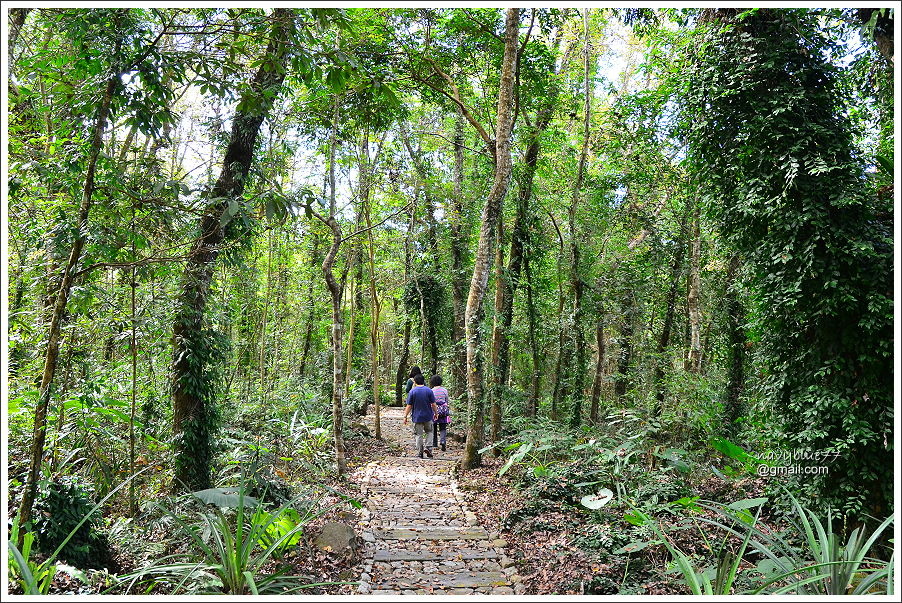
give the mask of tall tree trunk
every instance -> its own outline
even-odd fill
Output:
[[[426,232],[427,238],[426,243],[428,251],[425,264],[427,273],[431,274],[437,271],[440,261],[438,247],[437,225],[434,214],[434,205],[432,196],[427,184],[427,170],[419,149],[415,150],[412,146],[406,128],[402,126],[400,132],[402,141],[410,157],[418,177],[418,188],[423,192],[424,204],[424,215],[427,226]],[[424,298],[418,277],[414,282],[420,298],[421,328],[421,357],[425,362],[427,341],[429,346],[430,374],[437,374],[438,358],[438,346],[434,313],[426,311]]]
[[[492,346],[493,352],[493,372],[492,441],[498,441],[503,418],[499,395],[500,385],[508,382],[510,377],[510,330],[513,319],[514,300],[520,284],[520,274],[526,262],[527,249],[529,245],[532,216],[530,205],[534,177],[541,148],[540,137],[548,127],[556,105],[558,96],[558,86],[552,86],[544,103],[537,112],[535,124],[530,130],[525,157],[523,174],[518,183],[516,213],[511,235],[510,256],[505,270],[502,265],[499,253],[496,277],[496,315]],[[535,416],[534,412],[538,393],[537,363],[534,363],[533,388],[536,393],[531,399],[527,414]],[[534,316],[530,325],[530,348],[537,353],[535,346]],[[561,38],[557,36],[553,45],[556,51]],[[499,225],[499,239],[502,238]]]
[[[619,351],[618,358],[618,373],[615,383],[615,393],[621,406],[625,405],[625,398],[629,383],[634,331],[634,324],[636,307],[632,292],[627,292],[624,298],[622,306],[623,310],[623,321],[618,342]]]
[[[463,167],[464,155],[463,151],[464,137],[463,116],[458,112],[455,116],[455,125],[454,148],[455,156],[453,177],[454,193],[450,202],[451,260],[452,299],[453,315],[451,373],[453,378],[454,396],[463,407],[466,400],[466,353],[465,330],[466,280],[464,266],[467,249],[467,238],[463,223],[462,195]]]
[[[410,315],[402,305],[402,310],[404,318],[404,332],[402,350],[396,373],[395,396],[397,405],[402,405],[403,386],[407,373],[410,354],[410,341],[412,322]],[[404,242],[405,268],[404,281],[405,285],[409,282],[411,258],[410,241],[415,220],[415,206],[410,208],[409,223]]]
[[[527,415],[535,419],[538,415],[538,402],[541,389],[542,366],[541,361],[541,355],[536,334],[537,320],[537,314],[533,297],[533,292],[531,268],[531,260],[532,252],[530,248],[524,254],[524,272],[526,277],[527,299],[528,337],[532,361],[532,378],[527,407]]]
[[[316,301],[314,293],[314,276],[313,271],[319,261],[318,258],[319,238],[311,227],[310,235],[313,239],[313,247],[310,258],[310,272],[307,291],[307,297],[309,308],[306,323],[304,341],[299,370],[299,379],[303,381],[307,366],[315,319],[316,319]]]
[[[373,229],[370,207],[369,182],[369,159],[368,138],[364,137],[365,144],[360,145],[364,160],[363,167],[366,171],[366,176],[361,176],[361,187],[360,194],[368,236],[369,280],[369,289],[371,301],[372,316],[370,326],[372,388],[374,403],[374,413],[375,417],[374,434],[377,439],[381,439],[381,406],[379,352],[379,330],[381,307],[376,286],[375,255],[375,249]]]
[[[664,367],[676,310],[676,304],[680,278],[682,272],[685,252],[685,231],[690,207],[687,202],[680,225],[680,237],[676,243],[670,275],[670,286],[667,298],[665,303],[666,307],[665,316],[656,350],[656,365],[653,380],[653,386],[656,398],[653,415],[659,417],[662,410],[666,392],[663,381],[665,376]]]
[[[564,313],[564,288],[562,280],[564,245],[563,235],[553,214],[548,212],[557,233],[559,246],[557,257],[557,267],[558,305],[557,309],[558,325],[558,341],[554,375],[554,382],[551,403],[551,420],[557,420],[559,405],[562,390],[566,391],[565,379],[563,377],[562,367],[569,363],[569,359],[564,363],[565,357],[569,356],[569,350],[566,339],[566,323]]]
[[[745,375],[744,367],[745,363],[745,344],[746,340],[744,327],[745,317],[744,307],[735,288],[735,283],[741,262],[738,254],[732,257],[728,268],[725,299],[726,303],[728,341],[729,349],[729,366],[725,405],[726,411],[726,430],[728,435],[735,436],[739,429],[738,420],[741,414],[740,402],[744,387]]]
[[[341,309],[344,283],[336,280],[334,274],[334,267],[342,240],[342,232],[337,218],[335,166],[336,162],[337,136],[339,113],[339,106],[337,96],[334,101],[331,138],[329,152],[329,173],[330,193],[329,216],[324,222],[329,228],[332,234],[332,241],[323,261],[322,270],[330,296],[332,308],[331,340],[333,373],[332,386],[332,420],[337,476],[343,475],[346,469],[345,446],[343,436],[343,407],[342,388],[345,366],[342,352],[343,320]]]
[[[131,393],[129,423],[129,475],[134,476],[136,471],[135,467],[136,457],[136,446],[135,429],[137,388],[137,359],[138,355],[137,342],[137,314],[136,293],[138,285],[137,278],[137,267],[133,265],[130,272],[130,286],[131,350]],[[134,478],[129,484],[129,517],[135,517],[137,510],[137,503]],[[131,223],[130,228],[132,232],[131,255],[132,263],[137,259],[136,249],[135,222],[135,205],[133,201],[131,211]]]
[[[699,267],[701,243],[700,228],[700,206],[696,200],[693,212],[692,234],[690,246],[690,269],[687,302],[690,333],[690,342],[686,367],[689,372],[697,374],[700,370],[701,352],[701,314],[699,305],[700,289]]]
[[[77,233],[61,278],[60,286],[56,293],[50,323],[39,397],[35,412],[28,478],[20,509],[20,525],[24,526],[30,522],[43,458],[46,435],[46,417],[51,395],[51,390],[59,354],[62,325],[77,266],[87,239],[88,231],[88,221],[95,191],[95,179],[97,164],[102,148],[102,137],[107,121],[116,89],[120,82],[121,74],[117,71],[107,81],[97,112],[93,128],[91,143],[87,157],[85,179],[81,194],[81,200],[77,221]],[[120,53],[121,39],[116,42],[115,56]],[[18,544],[21,548],[25,530],[21,530]]]
[[[403,403],[403,387],[407,370],[410,354],[409,348],[411,332],[411,319],[405,312],[402,349],[396,373],[395,388],[395,403],[400,407]]]
[[[576,215],[584,181],[589,141],[589,131],[591,112],[590,66],[591,49],[588,30],[588,7],[583,10],[584,54],[584,102],[583,141],[579,161],[576,181],[574,185],[572,201],[569,210],[569,216],[571,273],[570,277],[573,294],[573,320],[571,332],[574,339],[575,364],[572,370],[570,381],[571,385],[571,415],[570,426],[575,427],[580,426],[584,391],[584,381],[586,370],[586,348],[582,322],[582,302],[584,289],[580,264],[580,252],[577,231]]]
[[[597,424],[599,419],[600,394],[604,376],[605,350],[604,317],[602,309],[598,308],[598,318],[596,324],[596,342],[597,350],[596,365],[591,394],[590,421],[593,424]]]
[[[502,338],[504,306],[508,288],[504,266],[504,223],[502,210],[498,214],[497,233],[498,243],[496,248],[495,263],[495,283],[494,314],[491,347],[491,359],[492,369],[490,374],[491,380],[488,389],[488,400],[490,401],[491,417],[490,440],[497,443],[500,438],[502,415],[502,402],[501,391],[506,381],[506,374],[502,375],[499,357]],[[496,455],[500,454],[500,448],[495,448],[492,453]]]
[[[513,122],[514,74],[517,53],[519,8],[507,8],[505,22],[505,48],[500,79],[494,156],[495,160],[494,181],[483,211],[479,238],[465,314],[467,350],[467,369],[468,401],[470,413],[466,444],[461,463],[463,470],[481,465],[481,456],[478,451],[482,446],[484,427],[483,372],[481,321],[483,312],[482,303],[487,285],[495,242],[495,228],[503,199],[507,191],[512,167],[510,145]]]
[[[261,395],[264,404],[266,404],[268,395],[267,376],[267,338],[268,318],[270,303],[272,278],[273,232],[272,228],[268,231],[267,244],[267,253],[266,260],[267,264],[266,275],[266,290],[264,300],[264,305],[261,319],[260,344],[258,358]]]
[[[189,253],[173,329],[174,351],[172,396],[173,400],[173,435],[175,455],[173,487],[177,489],[199,490],[210,487],[211,438],[215,411],[207,365],[217,360],[207,358],[210,344],[205,333],[205,311],[220,246],[225,241],[225,227],[232,215],[228,213],[231,204],[238,203],[244,191],[260,126],[270,110],[285,77],[285,68],[290,50],[288,40],[293,23],[292,10],[280,8],[274,10],[272,32],[263,63],[253,78],[243,100],[254,109],[235,112],[232,130],[219,177],[208,196],[213,202],[199,219],[200,236]]]
[[[347,345],[345,361],[345,374],[342,386],[344,399],[348,399],[350,391],[350,376],[353,364],[353,355],[356,323],[358,282],[356,278],[352,278],[350,284],[348,310],[348,330]],[[350,254],[349,264],[354,266],[350,269],[356,271],[356,266],[359,262],[358,251],[355,247]]]

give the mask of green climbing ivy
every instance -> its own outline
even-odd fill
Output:
[[[728,26],[711,32],[705,49],[692,66],[690,84],[685,90],[693,118],[690,134],[691,158],[707,207],[729,241],[744,254],[754,274],[755,329],[761,334],[760,360],[765,376],[763,392],[781,416],[787,445],[800,453],[831,453],[827,475],[797,477],[803,493],[849,512],[884,511],[892,498],[892,237],[889,207],[867,194],[864,159],[857,155],[835,84],[837,71],[825,59],[837,48],[818,32],[816,19],[808,11],[775,11],[762,9],[728,17]]]

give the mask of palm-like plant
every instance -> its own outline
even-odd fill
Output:
[[[867,537],[864,528],[854,528],[844,543],[833,527],[832,515],[828,514],[827,521],[823,523],[814,512],[805,508],[788,492],[798,518],[791,524],[803,542],[801,548],[792,544],[778,532],[764,529],[758,523],[758,512],[753,517],[747,509],[763,504],[767,499],[754,499],[726,505],[707,501],[695,501],[695,505],[712,511],[728,521],[702,517],[695,518],[743,540],[737,552],[726,547],[726,537],[717,553],[718,562],[713,582],[706,570],[696,568],[692,559],[676,547],[653,519],[637,509],[632,509],[632,517],[651,528],[667,548],[693,594],[730,594],[746,551],[753,551],[765,557],[765,561],[759,564],[759,570],[767,569],[764,580],[745,594],[837,594],[842,595],[893,594],[895,553],[886,561],[868,555],[880,537],[894,521],[894,515],[887,518]]]
[[[126,594],[137,584],[147,584],[147,592],[157,584],[170,584],[174,595],[185,589],[194,592],[221,592],[234,595],[288,593],[320,584],[303,584],[302,577],[285,575],[285,568],[280,568],[273,572],[264,572],[264,567],[273,559],[280,556],[286,547],[297,542],[306,524],[311,520],[328,511],[331,507],[316,512],[308,511],[301,516],[293,509],[299,501],[298,496],[271,512],[262,511],[256,498],[245,495],[242,488],[234,489],[214,489],[193,493],[200,499],[217,504],[213,511],[201,512],[199,524],[192,524],[167,508],[160,507],[188,537],[196,550],[196,558],[189,562],[177,561],[180,556],[173,555],[137,572],[122,577],[120,583],[127,583]],[[222,508],[235,507],[235,513],[225,513]]]

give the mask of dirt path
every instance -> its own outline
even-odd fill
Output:
[[[402,447],[401,456],[387,457],[367,464],[356,477],[360,479],[365,506],[362,519],[364,546],[364,562],[358,592],[378,594],[523,594],[523,588],[512,562],[505,554],[506,542],[479,525],[476,516],[467,509],[463,496],[458,491],[453,467],[461,451],[461,445],[448,440],[448,451],[435,450],[433,459],[419,459],[416,455],[410,425],[403,425],[403,409],[389,408],[382,411],[383,438]]]

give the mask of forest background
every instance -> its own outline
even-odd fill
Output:
[[[7,507],[19,551],[31,533],[47,555],[96,502],[105,501],[104,518],[85,521],[84,551],[91,551],[91,530],[129,530],[159,496],[213,490],[252,478],[292,488],[327,483],[348,473],[349,449],[381,436],[378,418],[363,426],[359,417],[400,402],[410,365],[445,376],[466,442],[459,466],[469,471],[498,458],[536,515],[541,492],[587,521],[603,522],[610,498],[647,530],[662,507],[694,508],[708,478],[735,484],[759,472],[757,507],[777,518],[793,512],[794,500],[820,514],[837,513],[836,534],[885,529],[894,509],[894,228],[895,170],[894,13],[893,9],[521,9],[516,15],[496,8],[414,9],[11,9],[7,16],[5,291]],[[66,507],[80,510],[66,529],[41,519]],[[807,473],[776,477],[785,458],[801,459]],[[889,546],[882,542],[871,575],[886,578]]]

